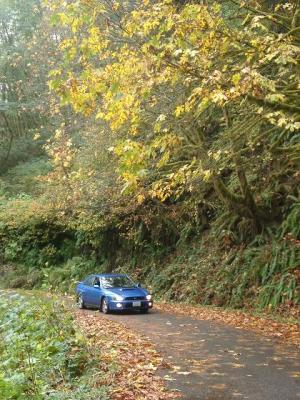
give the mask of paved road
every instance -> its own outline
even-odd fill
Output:
[[[98,318],[106,318],[123,323],[130,328],[150,338],[155,344],[166,360],[173,364],[173,370],[164,369],[159,372],[165,377],[170,388],[181,390],[184,400],[230,400],[234,399],[265,400],[300,400],[300,351],[293,347],[280,346],[279,344],[248,331],[240,330],[214,322],[194,320],[191,318],[154,310],[147,315],[139,314],[116,314],[104,316],[100,313]],[[98,312],[85,310],[81,312]]]

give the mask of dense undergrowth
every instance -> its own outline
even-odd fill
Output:
[[[299,206],[296,202],[287,217],[280,226],[254,235],[248,243],[232,226],[220,225],[221,215],[211,222],[211,228],[198,233],[192,228],[186,238],[186,230],[182,229],[182,237],[173,236],[173,244],[167,245],[152,238],[137,241],[132,238],[124,237],[124,233],[115,231],[113,238],[107,239],[107,232],[101,230],[86,232],[66,230],[57,221],[57,225],[44,224],[38,220],[30,219],[22,230],[13,226],[1,230],[0,239],[3,245],[1,275],[2,286],[8,287],[34,289],[40,288],[58,292],[72,292],[76,283],[90,273],[112,270],[129,273],[137,280],[148,284],[156,296],[167,300],[235,307],[235,308],[286,309],[300,304],[299,282],[300,252],[299,241],[293,238],[299,237]],[[170,231],[169,241],[172,236]]]
[[[108,386],[96,384],[99,377],[99,369],[94,370],[99,364],[100,352],[95,349],[91,349],[86,340],[75,327],[73,319],[67,311],[62,312],[63,305],[59,302],[22,295],[9,293],[3,293],[0,297],[0,317],[1,321],[0,334],[1,339],[0,350],[0,400],[53,400],[82,399],[88,400],[96,398],[107,399]],[[103,371],[102,379],[106,372]]]

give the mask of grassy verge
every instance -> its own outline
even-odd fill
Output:
[[[106,363],[105,369],[101,371],[100,351],[96,349],[92,350],[85,338],[74,327],[74,322],[72,316],[63,307],[61,303],[50,300],[41,299],[15,294],[1,293],[0,298],[0,318],[1,322],[0,331],[0,400],[62,400],[73,399],[87,400],[96,399],[107,400],[109,386],[103,383],[109,370]]]

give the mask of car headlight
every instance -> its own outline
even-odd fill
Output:
[[[112,299],[116,301],[123,301],[123,297],[119,295],[114,295],[113,297],[112,295]]]
[[[152,295],[148,294],[146,297],[146,298],[149,302],[152,298]]]

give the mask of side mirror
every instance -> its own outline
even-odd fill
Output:
[[[93,287],[96,288],[100,289],[100,286],[96,284],[94,284]]]
[[[137,283],[136,286],[137,287],[139,288],[142,287],[141,283]]]

